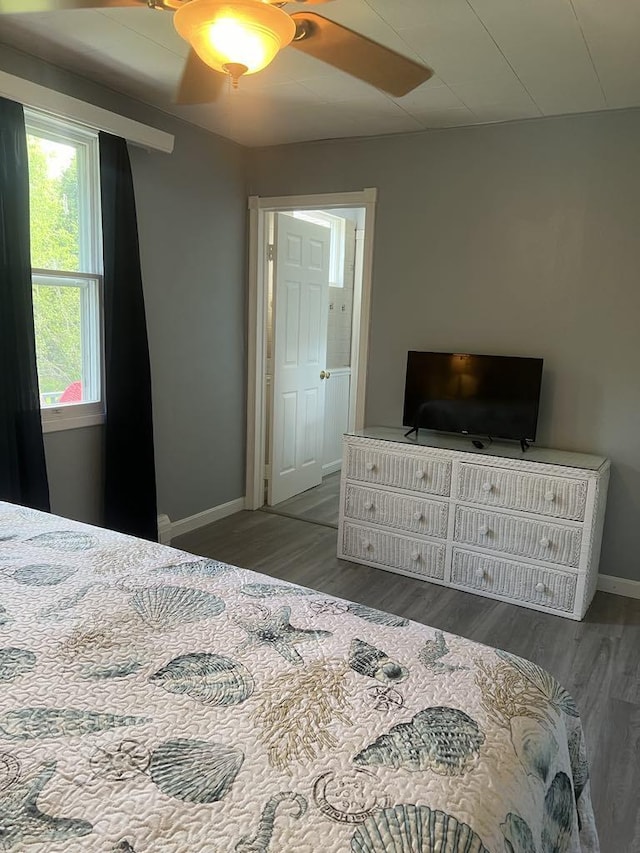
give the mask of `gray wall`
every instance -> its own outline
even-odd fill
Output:
[[[399,137],[304,144],[252,151],[249,158],[249,192],[265,196],[378,188],[370,356],[368,373],[366,419],[369,424],[399,425],[401,421],[406,350],[413,348],[545,357],[545,371],[538,439],[541,445],[607,454],[613,463],[601,572],[640,580],[640,238],[640,110],[432,132]]]
[[[244,152],[239,146],[26,55],[0,46],[0,69],[7,71],[175,134],[175,150],[172,156],[130,148],[136,198],[153,382],[155,443],[159,509],[175,521],[244,495],[245,413],[245,296],[246,206]],[[54,512],[99,524],[101,511],[102,427],[47,434],[44,439]]]

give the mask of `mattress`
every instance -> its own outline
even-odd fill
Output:
[[[178,853],[321,853],[389,851],[431,853],[596,853],[598,845],[590,797],[588,768],[579,714],[571,697],[551,675],[526,660],[384,612],[216,561],[0,502],[0,849],[8,851]]]

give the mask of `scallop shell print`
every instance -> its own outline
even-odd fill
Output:
[[[414,771],[430,770],[441,775],[458,776],[464,773],[468,766],[478,754],[485,738],[476,721],[460,710],[449,707],[430,707],[416,714],[410,722],[397,724],[354,757],[354,763],[360,765],[383,766]]]
[[[355,637],[351,644],[349,658],[349,667],[359,674],[373,678],[385,684],[393,684],[402,682],[408,675],[408,670],[397,662],[389,658],[385,652]]]
[[[382,625],[389,627],[405,627],[410,624],[407,619],[357,603],[350,603],[347,608],[348,612],[372,623]]]
[[[34,653],[28,650],[17,648],[5,648],[0,650],[0,682],[11,681],[16,678],[31,671],[34,667],[36,662],[36,657]]]
[[[149,767],[150,778],[164,794],[186,802],[201,803],[210,803],[222,800],[230,789],[244,761],[242,750],[221,744],[189,739],[176,739],[164,743],[154,750]]]
[[[164,628],[197,621],[217,616],[225,610],[225,603],[215,595],[193,588],[173,586],[161,586],[138,591],[130,601],[131,605],[146,624],[153,628]]]
[[[440,811],[432,810],[425,805],[402,804],[383,809],[368,817],[352,836],[351,845],[351,853],[489,853],[479,836],[466,824],[459,821],[451,815]]]
[[[157,684],[169,692],[177,694],[186,694],[206,704],[222,706],[229,706],[243,703],[254,691],[254,682],[252,676],[243,665],[221,655],[205,653],[189,653],[175,658],[151,676],[148,680]]]
[[[77,569],[70,567],[45,564],[36,564],[21,567],[12,572],[10,576],[15,581],[21,584],[25,585],[42,587],[47,586],[54,586],[63,582],[76,573]]]
[[[94,535],[71,531],[53,531],[39,534],[29,539],[28,542],[34,545],[50,548],[57,551],[70,552],[88,550],[98,545],[98,540]]]

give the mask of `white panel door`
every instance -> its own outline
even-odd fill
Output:
[[[273,398],[270,458],[271,470],[267,493],[267,504],[273,505],[319,484],[322,479],[325,380],[321,378],[325,370],[328,308],[330,229],[283,213],[277,213],[275,219],[275,261],[273,295]]]

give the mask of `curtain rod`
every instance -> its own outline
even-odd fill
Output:
[[[4,72],[0,71],[0,95],[23,104],[26,107],[43,111],[61,118],[67,118],[97,130],[107,132],[124,138],[132,144],[147,149],[171,154],[175,145],[173,135],[101,108],[89,103]]]

